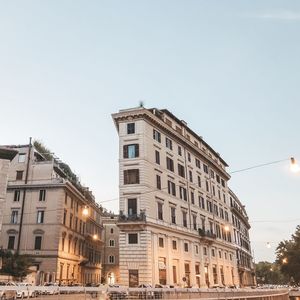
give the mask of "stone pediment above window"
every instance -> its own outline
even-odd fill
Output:
[[[8,231],[7,229],[7,234],[18,234],[18,231],[14,229],[9,229]]]
[[[37,234],[35,235],[39,234],[40,235],[45,233],[44,230],[40,229],[35,229],[33,232],[33,234]]]

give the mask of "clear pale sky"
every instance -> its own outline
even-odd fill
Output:
[[[18,144],[27,143],[30,136],[41,140],[63,160],[68,163],[86,185],[90,186],[99,202],[115,199],[102,204],[107,208],[118,212],[118,154],[118,137],[110,115],[120,109],[137,106],[141,99],[146,107],[166,108],[182,119],[220,153],[230,166],[229,171],[292,156],[300,159],[300,99],[300,1],[253,1],[150,0],[124,1],[69,1],[59,0],[28,1],[0,1],[0,144]],[[256,260],[274,260],[274,250],[280,240],[288,239],[300,222],[300,175],[290,174],[287,162],[233,175],[229,184],[246,206],[252,227],[251,237]],[[266,242],[271,242],[272,249],[266,249]]]

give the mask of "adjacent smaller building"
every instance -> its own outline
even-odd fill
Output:
[[[8,175],[10,162],[12,161],[18,152],[14,150],[7,148],[0,147],[0,236],[1,234],[2,224],[3,218],[3,214],[5,205],[5,201],[7,188]]]
[[[248,216],[245,209],[245,206],[241,204],[241,203],[237,196],[229,188],[230,203],[232,216],[233,232],[234,242],[236,245],[236,251],[237,263],[239,278],[239,282],[241,287],[246,286],[252,286],[256,284],[255,279],[255,272],[253,263],[252,258],[251,248],[249,235],[249,231],[251,227],[249,223]]]
[[[108,284],[112,284],[119,283],[119,229],[117,225],[118,220],[119,216],[115,215],[109,215],[102,218],[103,223],[103,234],[102,239],[104,242],[103,246],[102,275],[102,283]]]

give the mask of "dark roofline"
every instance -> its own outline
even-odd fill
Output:
[[[189,133],[197,137],[206,147],[210,149],[210,150],[215,156],[219,158],[222,163],[227,167],[228,167],[228,165],[221,157],[219,153],[218,153],[207,143],[196,133],[187,126],[184,122],[185,121],[180,120],[168,110],[166,109],[161,109],[160,111],[165,113],[175,120],[177,122],[183,126]],[[154,109],[153,107],[152,111]]]
[[[13,150],[9,148],[4,147],[0,147],[0,159],[13,160],[15,156],[16,156],[18,152],[17,150]]]

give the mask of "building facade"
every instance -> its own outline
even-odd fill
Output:
[[[102,283],[112,285],[120,282],[119,273],[119,229],[117,225],[118,219],[118,215],[109,215],[104,217],[103,218],[103,235],[102,239],[104,248],[103,247],[102,274],[103,278],[102,279]]]
[[[5,201],[7,188],[8,174],[9,170],[10,162],[16,156],[17,152],[11,149],[0,147],[0,234],[1,236],[2,225],[5,208]]]
[[[91,192],[74,179],[74,175],[68,166],[58,162],[49,154],[44,154],[31,144],[20,146],[9,146],[18,153],[12,161],[9,169],[7,191],[5,201],[6,205],[4,213],[0,243],[1,248],[32,256],[35,262],[33,267],[36,284],[42,284],[46,282],[57,282],[69,284],[74,283],[80,283],[101,282],[101,241],[102,227],[101,222],[102,208],[97,205]]]
[[[250,226],[248,216],[244,206],[233,192],[229,189],[229,196],[232,215],[233,233],[233,238],[236,245],[236,252],[239,280],[241,286],[251,286],[256,285],[255,274],[254,266],[252,258],[251,247],[249,235]]]
[[[120,230],[119,251],[120,283],[134,287],[140,284],[186,286],[202,287],[239,285],[236,251],[236,245],[232,239],[233,229],[228,184],[230,177],[226,171],[227,163],[203,139],[190,129],[184,121],[180,120],[167,110],[147,109],[141,107],[121,111],[112,115],[119,135],[120,214],[118,226]]]

